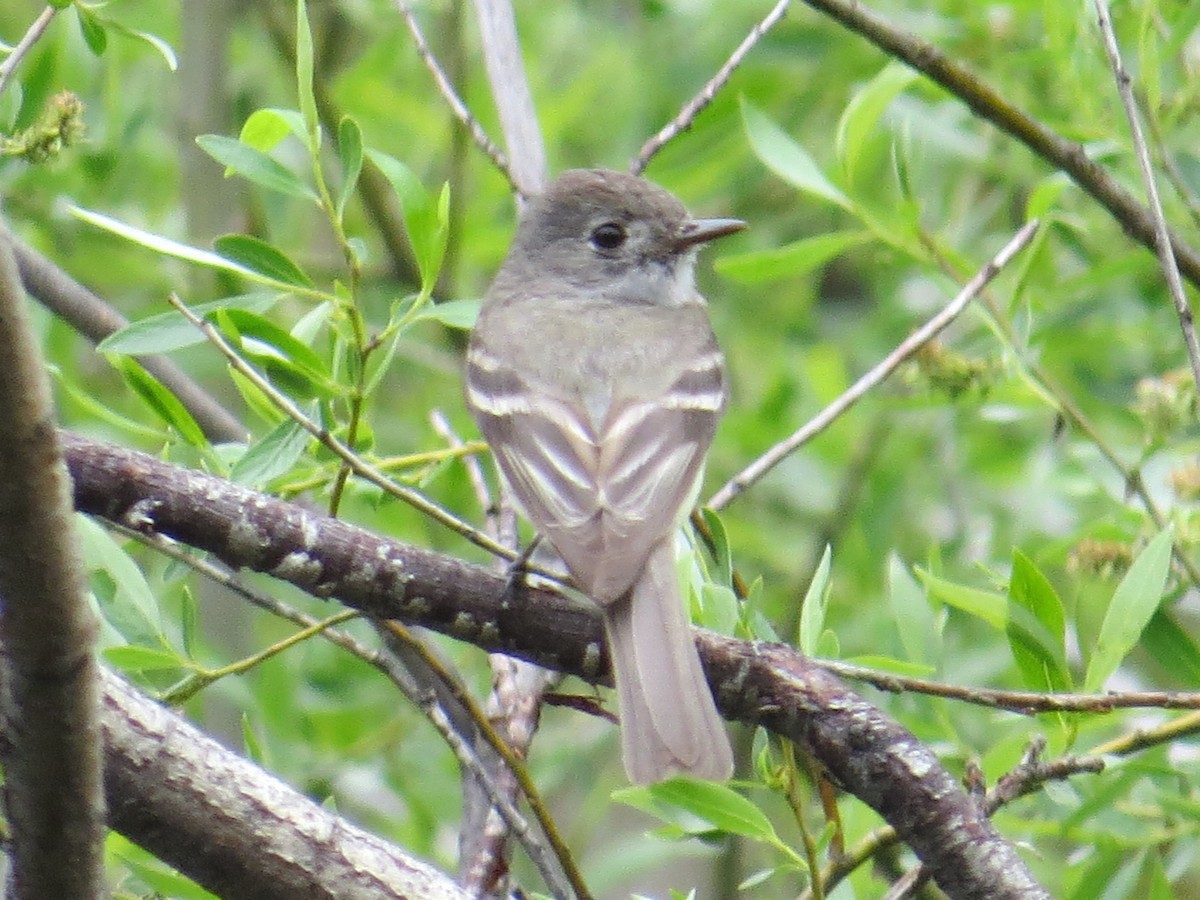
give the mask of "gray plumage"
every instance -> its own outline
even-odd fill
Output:
[[[727,398],[724,363],[692,276],[697,245],[743,227],[737,220],[693,220],[674,196],[636,176],[601,170],[575,170],[558,177],[527,209],[506,259],[487,294],[468,352],[467,401],[505,477],[528,517],[562,557],[579,588],[601,605],[618,693],[625,769],[634,783],[648,783],[678,772],[721,781],[732,774],[732,752],[698,660],[676,575],[672,536],[694,501],[705,456]]]

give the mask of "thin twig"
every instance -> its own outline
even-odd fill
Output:
[[[496,505],[493,501],[477,454],[463,452],[461,456],[461,461],[466,471],[468,479],[485,518],[485,525],[488,535],[498,540],[498,518]],[[465,450],[467,446],[440,409],[435,409],[429,414],[433,428],[447,443],[454,450]]]
[[[502,150],[492,141],[477,119],[458,95],[445,72],[431,50],[408,4],[403,0],[395,0],[395,5],[405,21],[414,41],[418,54],[431,73],[441,94],[458,120],[471,136],[476,145],[494,164],[517,194],[524,196],[524,192],[515,179],[509,161]]]
[[[1193,712],[1150,729],[1138,729],[1128,734],[1095,746],[1091,752],[1098,755],[1103,754],[1126,756],[1151,747],[1178,740],[1200,732],[1200,712]]]
[[[1200,692],[1179,692],[1163,691],[1092,693],[1054,693],[982,689],[892,674],[836,660],[813,659],[817,665],[844,679],[866,683],[889,693],[916,693],[956,700],[986,707],[1003,709],[1024,715],[1070,712],[1106,714],[1119,709],[1142,708],[1173,709],[1200,709]]]
[[[47,29],[59,10],[52,6],[47,6],[38,16],[9,55],[0,66],[0,95],[3,93],[20,63],[44,33]]]
[[[231,367],[250,381],[271,400],[274,405],[302,427],[346,464],[355,474],[389,494],[407,503],[484,550],[507,559],[515,559],[515,553],[427,498],[417,491],[396,483],[362,458],[321,425],[310,418],[286,396],[279,391],[253,367],[249,365],[211,324],[198,316],[175,295],[171,294],[168,301],[228,360]],[[552,577],[552,573],[539,573]]]
[[[653,157],[670,141],[689,128],[699,113],[710,104],[749,52],[758,42],[783,16],[791,0],[780,0],[762,21],[757,24],[733,52],[725,63],[692,99],[685,104],[675,118],[644,144],[630,165],[630,171],[636,175],[641,175]]]
[[[1155,232],[1156,246],[1165,280],[1179,319],[1195,384],[1200,392],[1200,347],[1195,330],[1193,313],[1188,302],[1171,242],[1169,230],[1162,207],[1147,146],[1142,130],[1136,102],[1131,87],[1131,79],[1124,67],[1108,10],[1106,0],[1094,0],[1099,26],[1120,97],[1129,122],[1132,140],[1144,183]]]
[[[886,379],[902,363],[951,323],[995,276],[1030,242],[1039,224],[1036,219],[1025,224],[984,267],[976,274],[950,303],[902,342],[880,362],[796,432],[771,448],[722,487],[706,504],[718,511],[760,479],[776,465],[798,448],[826,429],[870,390]]]
[[[529,774],[524,762],[490,724],[488,717],[462,685],[449,675],[443,666],[424,643],[416,639],[407,628],[397,622],[390,621],[381,623],[387,630],[389,639],[401,642],[418,654],[428,671],[438,678],[454,700],[459,703],[475,724],[478,733],[492,751],[496,753],[523,793],[574,893],[581,900],[587,900],[590,894],[571,853],[559,834],[548,809]],[[489,776],[485,786],[492,785],[498,794],[504,795],[504,789]]]

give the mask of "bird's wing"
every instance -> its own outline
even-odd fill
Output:
[[[692,501],[704,458],[726,398],[720,354],[715,350],[685,370],[662,392],[652,397],[624,397],[618,391],[599,426],[584,401],[568,400],[540,390],[481,348],[473,347],[468,362],[467,396],[482,431],[520,504],[538,529],[555,546],[581,588],[602,604],[622,596],[639,574],[651,547],[674,528]]]

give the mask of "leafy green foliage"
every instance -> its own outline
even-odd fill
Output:
[[[797,10],[761,42],[690,128],[653,160],[648,173],[700,214],[742,216],[752,227],[706,252],[696,269],[729,364],[733,393],[700,500],[810,418],[944,303],[1028,217],[1044,222],[1034,243],[930,349],[706,523],[716,552],[697,539],[681,563],[702,624],[755,639],[796,641],[805,651],[976,690],[1194,690],[1200,677],[1193,575],[1200,524],[1196,396],[1156,259],[1066,177],[979,119],[965,103],[807,7]],[[6,150],[0,164],[5,214],[14,231],[134,320],[100,345],[111,366],[55,318],[41,324],[64,424],[293,497],[403,540],[484,562],[481,553],[351,477],[335,501],[340,463],[164,300],[174,293],[223,336],[235,354],[314,422],[471,522],[482,515],[452,441],[428,424],[435,408],[465,440],[476,436],[461,402],[460,348],[513,230],[514,208],[505,182],[456,132],[391,3],[263,5],[233,20],[227,69],[192,83],[173,70],[183,4],[122,0],[105,5],[54,2],[61,15],[0,96]],[[1027,857],[1054,897],[1193,897],[1198,891],[1196,762],[1162,747],[1115,752],[1131,734],[1180,721],[1169,711],[1026,717],[980,704],[863,690],[958,770],[977,758],[991,783],[1012,769],[1033,737],[1046,736],[1049,755],[1106,751],[1108,770],[1051,784],[996,814],[1001,831],[1033,848]],[[215,702],[188,711],[219,729],[222,702],[246,713],[223,737],[357,820],[447,867],[460,787],[455,761],[410,706],[359,661],[311,639],[205,688]],[[620,166],[716,69],[764,11],[738,0],[686,5],[516,4],[525,58],[553,166]],[[807,884],[797,820],[778,789],[679,784],[617,795],[650,815],[633,823],[610,800],[621,779],[613,729],[571,710],[547,708],[530,763],[556,808],[578,811],[566,825],[597,897],[631,893],[679,847],[641,838],[648,821],[703,853],[727,852],[746,896],[798,895]],[[868,6],[971,68],[1009,104],[1063,134],[1126,187],[1140,181],[1088,3],[913,4],[882,0]],[[158,693],[204,665],[225,666],[290,637],[295,628],[214,592],[193,572],[93,525],[82,526],[92,591],[104,622],[104,658]],[[1200,216],[1200,129],[1194,61],[1200,4],[1137,2],[1113,5],[1119,39],[1140,94],[1169,221],[1190,241]],[[250,440],[214,447],[179,401],[130,356],[165,352],[246,422]],[[439,52],[469,60],[459,88],[487,131],[499,135],[472,35],[448,4],[418,7]],[[115,838],[110,857],[128,895],[203,896],[195,888]],[[477,695],[491,683],[477,650],[445,640],[438,645]],[[880,824],[856,799],[837,800],[849,848]],[[28,6],[0,3],[0,38],[11,47],[28,26]],[[859,898],[884,892],[869,863],[838,889]],[[330,609],[264,578],[254,585],[321,617]],[[819,849],[831,841],[815,802],[804,817]],[[537,889],[526,861],[514,860],[518,878]]]

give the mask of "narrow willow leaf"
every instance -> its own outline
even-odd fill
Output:
[[[104,649],[101,655],[109,664],[126,673],[176,670],[187,667],[187,661],[172,650],[138,645],[123,645]]]
[[[235,483],[256,488],[263,487],[276,478],[290,471],[303,454],[311,437],[305,429],[292,419],[286,419],[261,440],[251,446],[246,452],[232,467],[230,477]]]
[[[314,70],[314,52],[312,35],[308,19],[305,0],[297,0],[296,9],[296,61],[297,95],[307,137],[306,143],[312,156],[316,158],[320,145],[320,123],[313,90]]]
[[[852,205],[847,196],[827,178],[806,150],[763,113],[743,98],[741,102],[741,109],[744,128],[754,153],[769,168],[786,181],[801,190],[849,210]]]
[[[103,55],[107,47],[106,22],[99,17],[88,7],[81,4],[75,4],[74,6],[85,42],[91,52],[97,56]]]
[[[196,143],[215,160],[225,165],[227,169],[240,175],[264,188],[319,203],[319,199],[315,191],[296,174],[263,152],[236,139],[220,135],[207,134],[196,137]]]
[[[346,204],[354,192],[363,165],[363,146],[361,129],[353,118],[344,117],[339,125],[338,134],[338,151],[342,178],[336,203],[336,212],[339,218],[343,215]]]
[[[1160,608],[1151,619],[1141,637],[1142,644],[1154,659],[1182,684],[1191,687],[1200,684],[1200,649],[1190,634],[1181,627],[1172,616]]]
[[[1142,551],[1134,561],[1117,588],[1102,621],[1100,631],[1090,657],[1085,680],[1085,691],[1095,691],[1100,689],[1138,642],[1142,632],[1158,608],[1164,591],[1172,550],[1173,530],[1169,527],[1158,534]]]
[[[775,842],[779,839],[771,823],[758,807],[732,789],[721,784],[684,778],[673,778],[650,786],[622,789],[612,793],[613,799],[650,813],[668,822],[678,821],[672,814],[675,810],[685,812],[722,831],[764,841]]]
[[[264,241],[253,236],[241,234],[229,234],[214,239],[214,248],[221,256],[273,280],[302,287],[314,287],[313,281],[301,268],[281,251]]]
[[[873,240],[873,234],[863,231],[846,231],[820,235],[793,242],[780,247],[727,256],[716,261],[714,268],[720,274],[745,284],[756,284],[773,280],[804,275],[822,266],[848,249]]]
[[[121,374],[128,385],[160,418],[192,446],[206,447],[209,442],[191,414],[177,397],[137,362],[129,357],[111,355],[107,358]]]
[[[804,598],[799,622],[798,645],[801,652],[808,656],[814,656],[824,627],[829,593],[829,578],[831,566],[831,547],[827,544]]]
[[[468,331],[473,328],[481,306],[481,301],[472,299],[448,301],[429,305],[415,317],[414,321],[431,320],[439,322],[449,327]]]
[[[1040,643],[1027,641],[1010,623],[1008,633],[1011,649],[1026,686],[1037,691],[1067,691],[1072,689],[1073,683],[1066,659],[1065,634],[1065,616],[1061,600],[1047,578],[1029,558],[1018,549],[1014,548],[1009,593],[1010,602],[1030,611],[1045,630],[1050,645],[1043,647]]]
[[[855,94],[846,108],[838,123],[836,135],[836,151],[848,184],[853,184],[856,179],[861,152],[877,122],[894,98],[919,77],[916,71],[897,62],[891,62]]]
[[[237,138],[242,143],[267,154],[276,147],[291,133],[303,142],[305,138],[303,119],[297,111],[274,108],[264,108],[255,111],[247,118]]]
[[[138,320],[110,335],[97,345],[99,352],[115,352],[130,355],[142,355],[168,352],[207,341],[201,331],[175,309]],[[252,293],[229,297],[190,307],[191,311],[202,319],[219,309],[239,308],[261,313],[271,308],[283,295],[272,293]]]
[[[900,640],[909,661],[924,667],[931,667],[940,657],[940,633],[936,625],[933,612],[924,590],[912,576],[908,567],[898,555],[891,553],[888,558],[887,580],[889,602]]]
[[[152,646],[165,645],[165,640],[158,603],[140,567],[108,532],[90,518],[79,514],[74,519],[84,561],[100,612],[106,622],[126,641]]]

